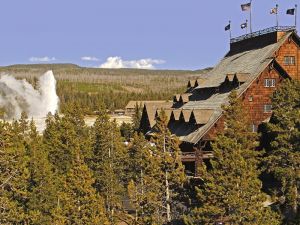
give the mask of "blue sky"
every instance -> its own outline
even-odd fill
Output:
[[[62,63],[68,62],[91,67],[116,65],[123,67],[149,66],[161,69],[197,69],[215,65],[228,50],[229,46],[229,34],[223,30],[230,19],[232,23],[232,35],[237,36],[242,34],[246,31],[240,29],[240,24],[248,18],[248,12],[241,12],[240,5],[249,0],[212,0],[208,1],[200,0],[24,0],[7,0],[0,2],[0,20],[1,32],[0,39],[0,65],[5,65],[21,63],[41,63],[45,62]],[[286,9],[294,7],[298,0],[253,0],[253,31],[273,26],[276,22],[274,15],[270,15],[270,9],[279,3],[279,25],[294,25],[294,17],[285,15]],[[298,18],[298,31],[300,22]]]

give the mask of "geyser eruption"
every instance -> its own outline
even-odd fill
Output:
[[[11,76],[7,75],[2,75],[0,78],[0,107],[4,112],[4,119],[16,119],[20,118],[22,112],[26,112],[29,117],[37,118],[41,118],[46,116],[50,111],[53,115],[58,108],[59,99],[56,93],[56,81],[52,71],[48,71],[38,79],[37,85],[37,89],[34,89],[34,87],[24,79],[25,80],[18,80]]]

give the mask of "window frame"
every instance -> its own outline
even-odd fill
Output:
[[[266,78],[264,81],[264,87],[276,87],[276,79],[274,78]]]
[[[272,104],[264,104],[263,108],[263,112],[266,113],[272,113]]]
[[[294,66],[296,63],[296,57],[294,56],[284,56],[284,65],[290,66]]]
[[[258,126],[254,123],[252,123],[250,129],[251,127],[251,132],[253,133],[257,133],[258,131]]]

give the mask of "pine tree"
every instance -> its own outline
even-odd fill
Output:
[[[12,126],[5,122],[0,122],[0,224],[15,224],[23,222],[25,219],[25,214],[23,206],[15,199],[13,197],[12,189],[18,188],[15,185],[16,181],[20,181],[20,174],[17,163],[20,157],[20,153],[15,149],[15,145],[12,141]]]
[[[140,134],[135,133],[132,141],[129,148],[129,169],[130,181],[128,185],[128,191],[131,204],[135,211],[135,222],[139,224],[158,224],[161,220],[159,212],[161,211],[162,205],[161,200],[162,196],[160,191],[157,191],[162,189],[161,180],[161,176],[160,162],[157,157],[153,155],[154,149],[146,139]]]
[[[51,224],[54,218],[53,214],[56,209],[58,200],[57,196],[58,192],[57,183],[56,177],[52,171],[52,167],[49,162],[47,153],[43,147],[42,142],[42,137],[38,133],[36,129],[35,125],[33,121],[31,121],[30,126],[30,130],[27,142],[27,152],[29,159],[28,168],[30,175],[28,182],[28,192],[29,190],[27,207],[28,211],[30,224]]]
[[[180,155],[179,142],[177,138],[171,134],[168,128],[168,123],[166,115],[163,110],[157,119],[155,129],[156,131],[153,137],[153,141],[156,147],[153,152],[153,154],[158,162],[160,170],[159,173],[159,180],[161,189],[157,189],[161,194],[161,200],[159,204],[162,209],[157,209],[159,216],[161,220],[160,224],[168,223],[175,219],[178,219],[179,215],[177,213],[177,203],[176,199],[185,181],[184,169],[182,165]]]
[[[93,155],[90,162],[90,167],[92,170],[96,179],[95,186],[97,190],[104,198],[106,207],[107,215],[109,218],[111,223],[115,223],[116,221],[117,214],[122,211],[122,200],[125,191],[124,186],[128,179],[126,173],[126,162],[128,162],[128,155],[119,131],[115,122],[110,122],[108,116],[103,109],[101,109],[99,115],[94,124],[93,128],[93,139],[92,141]]]
[[[63,116],[59,116],[58,114],[53,115],[48,115],[46,122],[46,128],[43,134],[43,142],[48,152],[49,160],[53,164],[54,168],[58,173],[62,174],[66,174],[72,163],[72,158],[73,160],[75,152],[74,148],[78,142],[79,144],[81,153],[84,157],[85,160],[91,157],[90,130],[85,124],[82,110],[75,105],[70,105]]]
[[[283,213],[286,219],[285,223],[291,223],[292,220],[296,219],[296,216],[300,214],[300,85],[299,81],[292,81],[288,80],[272,95],[273,112],[270,123],[266,124],[266,132],[264,136],[270,144],[267,148],[266,160],[265,161],[266,171],[274,176],[280,185],[274,187],[273,190],[283,208]],[[298,218],[298,222],[300,222],[300,218]]]
[[[204,167],[203,172],[203,184],[197,188],[198,193],[197,206],[185,220],[186,224],[211,224],[219,222],[234,224],[279,224],[278,216],[269,209],[264,207],[263,203],[267,200],[266,195],[261,192],[262,184],[258,178],[259,174],[258,165],[258,153],[255,149],[257,136],[250,131],[250,125],[247,114],[244,112],[242,102],[237,97],[236,91],[230,95],[230,105],[224,108],[225,110],[224,115],[226,128],[223,132],[219,133],[213,144],[214,158],[211,162],[213,170],[207,171]]]
[[[81,157],[78,149],[77,155],[73,162],[71,169],[67,173],[64,185],[64,190],[61,196],[61,203],[62,210],[64,217],[65,224],[92,225],[97,224],[102,225],[109,224],[105,214],[104,204],[102,200],[93,187],[95,181],[92,176],[92,173]]]
[[[5,123],[7,122],[0,123],[0,138],[1,136],[0,143],[1,169],[0,187],[1,209],[3,213],[0,214],[0,219],[1,223],[7,224],[16,223],[27,223],[26,206],[28,199],[28,193],[27,189],[28,185],[27,181],[29,174],[27,167],[29,161],[26,154],[25,143],[25,137],[24,132],[21,132],[24,127],[19,121],[15,121],[11,124]]]
[[[140,105],[136,104],[135,108],[135,112],[133,116],[133,122],[132,127],[133,125],[133,131],[138,132],[140,128],[140,124],[142,115],[142,105]]]

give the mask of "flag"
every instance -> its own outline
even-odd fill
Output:
[[[243,23],[241,25],[241,29],[247,28],[247,22]]]
[[[278,12],[278,8],[276,7],[274,8],[272,8],[270,12],[270,14],[277,14]]]
[[[286,14],[291,15],[295,15],[295,8],[291,8],[293,9],[288,9],[286,13]]]
[[[227,31],[231,29],[231,24],[229,24],[225,27],[225,31]]]
[[[248,4],[242,4],[241,7],[242,11],[249,11],[251,8],[251,3],[246,3]]]

